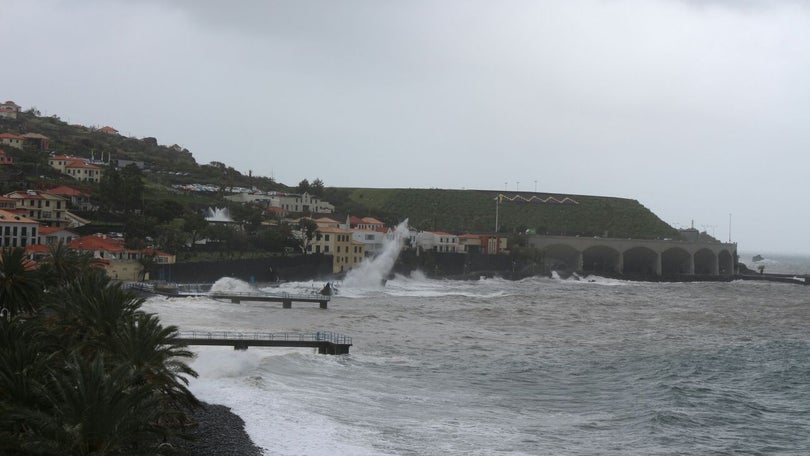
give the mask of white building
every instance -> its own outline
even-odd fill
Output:
[[[31,245],[38,244],[38,227],[39,225],[37,221],[28,218],[5,210],[0,210],[0,248],[26,247]]]
[[[335,211],[333,205],[307,193],[301,195],[293,194],[277,194],[271,196],[271,206],[278,206],[286,212],[301,213],[331,213]]]
[[[430,250],[441,253],[454,253],[460,251],[459,244],[459,240],[458,236],[444,232],[435,231],[421,231],[411,238],[412,246],[423,251],[428,251]]]
[[[361,243],[365,246],[365,256],[373,258],[378,255],[383,251],[386,234],[378,231],[358,230],[352,230],[352,240],[356,242]]]

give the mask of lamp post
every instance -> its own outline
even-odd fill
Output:
[[[499,227],[499,211],[500,195],[495,197],[496,208],[495,217],[495,234],[497,235]]]

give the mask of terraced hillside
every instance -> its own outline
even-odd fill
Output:
[[[408,217],[412,226],[420,229],[456,232],[491,232],[495,230],[496,200],[502,201],[497,206],[500,232],[534,230],[538,233],[595,236],[646,238],[678,238],[678,232],[637,201],[629,199],[593,196],[465,190],[417,189],[378,189],[356,188],[346,190],[353,206],[361,206],[392,221]]]

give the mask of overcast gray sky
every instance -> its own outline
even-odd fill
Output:
[[[289,185],[318,177],[330,186],[501,189],[635,198],[673,226],[702,228],[724,241],[731,237],[743,252],[809,253],[808,171],[810,139],[810,10],[807,2],[786,0],[454,0],[342,1],[333,0],[245,1],[168,0],[0,0],[0,97],[74,123],[114,127],[130,137],[155,136],[161,144],[187,146],[200,164],[215,160]]]

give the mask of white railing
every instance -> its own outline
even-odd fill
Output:
[[[272,333],[221,331],[183,330],[177,332],[177,338],[189,340],[232,340],[255,341],[289,341],[312,342],[330,342],[336,344],[352,344],[352,338],[347,336],[329,331],[320,331],[313,333],[292,333],[288,332]]]

